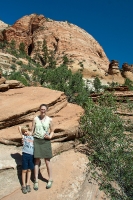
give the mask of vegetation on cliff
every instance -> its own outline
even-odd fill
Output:
[[[119,117],[116,113],[117,108],[120,108],[121,106],[111,94],[105,93],[98,101],[96,105],[90,98],[85,107],[85,113],[81,120],[81,131],[85,134],[84,138],[88,146],[89,150],[89,164],[90,170],[92,174],[92,177],[98,181],[100,189],[105,191],[105,192],[111,199],[116,200],[129,200],[133,199],[133,187],[132,183],[133,171],[133,146],[132,133],[124,134],[127,130],[132,132],[132,126],[129,120],[127,123]],[[131,102],[128,103],[126,109],[132,111],[133,107],[128,106]]]

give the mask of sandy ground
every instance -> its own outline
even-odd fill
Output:
[[[32,190],[31,192],[27,194],[23,194],[21,190],[21,186],[11,194],[2,198],[2,200],[44,200],[45,198],[48,200],[72,200],[70,199],[75,200],[80,197],[79,196],[79,192],[85,180],[86,176],[86,171],[88,159],[84,154],[79,153],[75,153],[74,150],[71,150],[58,155],[52,159],[53,175],[53,181],[54,179],[53,185],[51,189],[46,189],[46,179],[48,178],[46,169],[41,169],[41,173],[39,183],[39,190],[34,192],[33,187],[33,183],[31,180],[31,186]]]

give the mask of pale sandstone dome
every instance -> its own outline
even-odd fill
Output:
[[[57,58],[58,64],[61,62],[63,56],[66,55],[74,61],[72,64],[73,67],[71,67],[72,71],[76,71],[81,68],[79,62],[83,62],[83,73],[84,77],[94,77],[98,75],[103,78],[108,69],[109,61],[103,49],[97,41],[89,34],[84,30],[75,25],[71,24],[67,22],[61,22],[52,20],[48,20],[48,19],[41,15],[31,14],[33,15],[25,16],[18,20],[15,24],[4,31],[3,35],[3,39],[10,41],[14,39],[16,42],[18,47],[21,42],[25,43],[27,52],[29,48],[29,54],[33,57],[35,53],[38,48],[37,42],[39,41],[43,42],[44,38],[47,42],[47,47],[55,52],[55,57]]]
[[[2,30],[8,27],[8,24],[7,24],[0,20],[0,30]]]
[[[42,15],[31,14],[23,17],[15,22],[13,25],[7,28],[2,32],[0,32],[0,40],[6,40],[8,41],[15,40],[17,49],[22,41],[25,45],[25,49],[29,55],[33,58],[36,52],[42,53],[41,48],[43,40],[45,39],[47,43],[48,49],[52,50],[54,51],[56,60],[58,65],[62,62],[63,55],[65,55],[74,62],[68,65],[73,72],[78,70],[82,71],[84,78],[93,79],[97,76],[101,79],[102,83],[105,84],[109,82],[117,82],[122,85],[125,81],[125,78],[130,78],[128,79],[133,80],[133,72],[125,71],[121,72],[118,65],[112,65],[109,70],[109,61],[103,49],[97,41],[88,33],[84,30],[79,27],[68,22],[67,21],[63,22],[56,21],[46,18]],[[0,66],[1,64],[3,69],[4,68],[8,67],[8,63],[0,62]],[[4,55],[1,55],[1,59],[4,59]]]

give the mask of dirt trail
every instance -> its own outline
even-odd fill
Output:
[[[74,150],[71,150],[58,155],[52,159],[53,171],[53,180],[54,180],[52,188],[47,190],[46,185],[45,178],[48,179],[46,169],[42,169],[41,172],[43,178],[40,178],[43,180],[39,180],[39,190],[35,191],[32,189],[31,193],[26,194],[22,194],[21,189],[21,187],[11,194],[1,199],[4,200],[44,200],[45,198],[48,200],[75,200],[77,199],[79,194],[78,194],[81,188],[86,176],[85,174],[86,170],[86,163],[88,162],[88,158],[84,155],[80,153],[75,153]],[[33,184],[31,181],[31,186],[33,189]]]

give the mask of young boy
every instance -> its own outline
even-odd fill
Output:
[[[28,125],[26,126],[21,127],[19,126],[18,128],[21,135],[23,139],[23,143],[22,156],[22,191],[25,195],[27,192],[31,192],[30,183],[31,174],[31,170],[34,169],[34,164],[33,147],[33,141],[34,139],[31,133]],[[26,180],[26,176],[27,174],[27,178]]]

